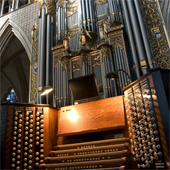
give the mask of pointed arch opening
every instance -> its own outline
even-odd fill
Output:
[[[30,57],[31,51],[29,45],[29,40],[25,34],[24,32],[19,30],[15,31],[16,28],[11,21],[8,20],[3,26],[0,30],[0,34],[1,38],[0,42],[1,52],[0,58],[1,62],[0,77],[1,89],[0,95],[1,103],[6,100],[6,98],[9,92],[9,89],[13,88],[15,91],[17,97],[17,101],[21,103],[23,103],[28,102],[29,98],[29,83],[30,63]]]

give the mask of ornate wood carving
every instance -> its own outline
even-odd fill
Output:
[[[100,65],[100,57],[99,52],[91,55],[92,59],[92,66],[95,67],[96,65]]]
[[[63,54],[55,56],[54,57],[54,67],[56,68],[59,62],[61,63],[61,59],[63,55]]]
[[[64,58],[62,62],[62,66],[66,69],[70,71],[70,59],[66,58]]]
[[[81,68],[83,64],[83,62],[84,62],[89,65],[90,65],[89,58],[89,53],[83,53],[81,56]]]
[[[80,71],[80,56],[76,56],[78,57],[75,57],[71,59],[72,61],[72,70],[73,68],[72,72],[75,72],[76,70]]]
[[[109,48],[107,47],[102,47],[100,51],[101,51],[102,60],[103,62],[104,57],[107,57],[110,61],[110,55]]]
[[[120,36],[116,36],[118,37],[114,37],[110,39],[110,42],[112,46],[113,51],[116,47],[117,47],[117,44],[121,49],[125,49],[124,48],[122,40],[122,37]]]
[[[47,7],[47,13],[49,13],[53,15],[54,13],[54,9],[55,11],[54,6],[54,0],[50,0],[49,2],[49,0],[45,0],[45,4]]]

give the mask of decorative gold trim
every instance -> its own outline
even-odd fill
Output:
[[[105,14],[97,15],[97,17],[101,17],[107,14],[108,13],[103,13]]]
[[[109,25],[108,15],[107,17],[97,22],[100,26],[102,24],[105,25],[103,24]]]
[[[107,3],[106,2],[106,0],[96,0],[96,4],[99,5]]]
[[[73,27],[77,25],[81,25],[81,22],[77,23],[76,23],[72,25],[68,26],[68,28],[69,28]]]

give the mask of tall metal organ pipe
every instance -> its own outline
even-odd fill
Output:
[[[83,0],[81,1],[82,5],[83,17],[83,24],[85,30],[86,28],[86,17],[85,12],[86,14],[85,9],[85,1]]]
[[[132,0],[128,0],[127,2],[129,10],[130,17],[132,22],[132,26],[134,34],[135,42],[137,48],[138,54],[140,61],[141,62],[143,60],[147,61],[146,60],[144,50],[141,37],[140,34],[140,30],[138,26],[136,15],[134,9],[133,2]],[[147,73],[147,68],[144,67],[143,69],[141,65],[141,67],[142,73],[145,74]]]
[[[61,26],[61,20],[60,15],[61,7],[59,5],[58,14],[58,39],[60,40]]]
[[[142,19],[142,17],[143,17],[140,9],[139,2],[138,0],[134,0],[135,5],[138,19],[142,35],[142,37],[143,39],[146,52],[149,65],[150,68],[153,68],[151,61],[152,55],[151,56],[151,51],[149,47],[150,47],[149,42],[147,36],[147,34],[145,28],[144,23]]]
[[[87,21],[88,27],[88,31],[90,31],[90,20],[89,11],[88,0],[85,0],[86,7]]]
[[[92,5],[91,0],[89,0],[89,5],[90,13],[91,27],[92,30],[90,31],[94,32],[94,28],[93,24],[94,20],[93,22],[93,16]]]
[[[82,17],[82,13],[81,0],[77,0],[78,8],[78,23],[82,22],[81,23],[79,27],[79,31],[81,31],[83,24]]]
[[[50,76],[49,78],[50,74],[50,62],[51,46],[51,40],[50,42],[51,34],[51,17],[48,13],[47,18],[47,29],[46,33],[47,31],[46,38],[46,86],[50,84]],[[49,97],[50,96],[46,95],[46,104],[49,104]]]
[[[45,34],[46,36],[45,31],[46,20],[45,17],[45,9],[42,9],[42,22],[41,27],[42,25],[41,29],[42,27],[41,36],[41,46],[40,50],[41,48],[41,52],[40,67],[40,86],[44,87],[45,83],[44,85],[45,81],[45,50],[46,52],[45,48],[46,50],[45,45]],[[41,95],[40,98],[40,104],[43,104],[42,97]]]
[[[64,8],[65,18],[65,34],[67,34],[67,5],[66,0],[65,0],[64,4]]]
[[[130,46],[131,48],[133,60],[135,64],[136,75],[138,79],[139,77],[140,79],[140,69],[139,62],[137,57],[137,53],[135,48],[135,44],[134,40],[131,26],[130,21],[130,20],[126,4],[126,1],[123,0],[122,2],[123,10],[124,8],[124,13],[126,24],[128,34]]]

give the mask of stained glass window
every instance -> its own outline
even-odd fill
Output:
[[[13,103],[17,98],[16,94],[14,90],[15,89],[11,89],[11,90],[6,99],[8,101],[11,103]]]

